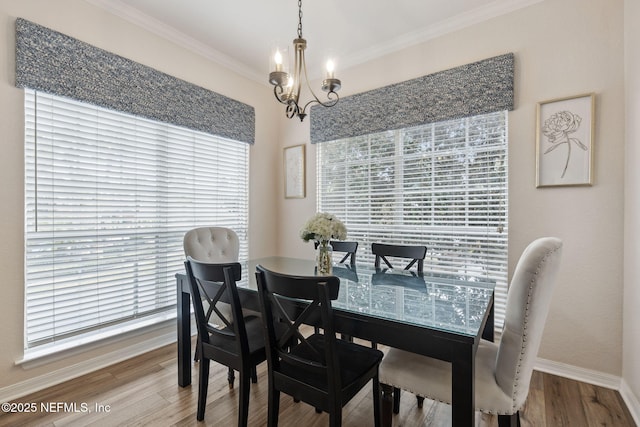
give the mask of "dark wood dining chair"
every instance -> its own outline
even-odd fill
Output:
[[[418,245],[400,245],[376,243],[372,243],[371,249],[373,255],[375,255],[374,265],[377,271],[381,268],[381,261],[385,262],[386,268],[394,269],[388,257],[410,259],[409,263],[404,268],[404,270],[409,270],[416,264],[417,274],[423,274],[424,270],[424,259],[426,255],[426,246]],[[377,348],[377,343],[372,341],[372,347]]]
[[[330,243],[333,249],[334,254],[336,252],[344,253],[344,255],[338,263],[343,264],[348,258],[350,266],[354,266],[356,262],[356,254],[358,247],[358,241],[345,241],[331,240]],[[315,249],[317,249],[319,243],[316,241],[314,244]]]
[[[210,359],[239,372],[240,382],[238,426],[243,427],[247,426],[250,386],[250,378],[255,378],[252,373],[257,365],[266,360],[266,355],[262,322],[260,316],[244,316],[242,310],[236,284],[241,278],[241,265],[237,263],[209,263],[199,262],[188,256],[185,266],[189,282],[198,333],[198,349],[200,358],[198,394],[197,420],[203,420],[205,411],[208,386]],[[213,312],[224,323],[219,327],[210,324],[208,320]],[[222,312],[216,305],[218,303],[231,305],[231,316]],[[229,387],[233,388],[233,377],[228,377]],[[208,302],[207,313],[203,304],[203,300]]]
[[[334,268],[333,274],[340,277],[347,278],[357,283],[357,275],[355,271],[356,261],[356,254],[358,247],[358,241],[343,241],[331,240],[330,243],[333,249],[333,252],[337,252],[344,253],[344,255],[339,262],[339,264],[344,264],[347,259],[349,259],[349,264],[344,266],[342,270],[338,267]],[[349,341],[353,341],[352,337],[342,333],[341,338]],[[317,249],[319,243],[315,241],[315,248]],[[318,332],[318,327],[316,326],[315,331]]]
[[[184,234],[183,241],[183,247],[185,256],[201,262],[216,263],[229,263],[238,261],[240,243],[236,232],[230,228],[215,226],[204,226],[191,229]],[[231,318],[231,309],[229,305],[225,303],[219,302],[217,306],[218,310],[224,314],[226,318]],[[216,313],[211,310],[205,310],[208,322],[220,324],[223,322],[216,317]],[[259,312],[243,309],[243,316],[260,316]],[[233,368],[229,368],[228,375],[229,382],[233,384],[235,376]],[[194,361],[198,361],[200,356],[197,344],[194,354]],[[253,371],[252,376],[253,383],[257,381],[257,374]]]
[[[424,269],[424,259],[426,255],[427,246],[419,245],[399,245],[376,243],[372,243],[372,254],[375,255],[375,260],[374,264],[377,269],[381,267],[381,261],[383,261],[388,268],[394,268],[388,258],[389,257],[410,259],[411,260],[404,268],[404,270],[409,270],[415,264],[417,267],[417,273],[423,273]]]
[[[258,289],[267,338],[266,340],[269,384],[268,399],[268,427],[276,427],[278,422],[280,391],[313,406],[318,410],[328,412],[331,426],[341,426],[342,409],[369,381],[373,379],[373,391],[374,423],[376,427],[380,426],[380,391],[378,377],[378,368],[383,356],[382,352],[335,338],[331,301],[337,299],[340,281],[337,276],[317,276],[305,277],[280,274],[258,266],[256,273]],[[304,336],[299,327],[305,323],[319,326],[323,332]],[[278,341],[276,325],[286,325],[287,330]],[[295,345],[287,345],[287,340],[293,338],[297,341]],[[308,304],[302,306],[302,300]]]

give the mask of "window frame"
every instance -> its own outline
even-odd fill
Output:
[[[454,275],[464,280],[489,281],[496,283],[496,329],[500,328],[503,322],[506,302],[508,263],[508,111],[497,112],[319,143],[316,152],[316,200],[318,210],[334,214],[347,224],[348,239],[359,241],[358,262],[372,264],[371,242],[427,245],[425,271],[445,275]],[[480,272],[468,267],[469,258],[456,261],[454,252],[456,244],[464,250],[482,239],[487,264],[491,267]],[[446,192],[456,188],[454,180],[442,173],[441,164],[450,163],[460,181],[467,180],[466,193],[459,189],[448,199]],[[495,166],[499,169],[501,182],[489,182],[496,177],[486,171],[483,183],[482,168],[490,169],[493,154],[496,160]],[[404,144],[413,137],[417,140],[414,152],[407,150]],[[349,173],[354,170],[369,168],[359,177],[357,172]],[[428,161],[432,163],[423,167],[415,166]],[[466,210],[467,217],[460,217],[460,212]],[[450,205],[460,204],[459,208],[449,209]],[[459,163],[468,169],[458,170]],[[411,173],[408,183],[403,178]],[[439,173],[441,185],[435,180]],[[494,142],[496,153],[491,154]],[[343,182],[338,176],[344,172]],[[492,215],[500,215],[494,222]],[[451,252],[447,261],[446,250]],[[494,198],[489,203],[483,199]],[[445,134],[449,130],[454,137]],[[444,148],[437,150],[438,143]]]
[[[182,235],[192,227],[217,225],[233,228],[240,238],[240,258],[248,257],[249,144],[212,135],[87,104],[67,98],[25,89],[25,329],[24,333],[25,355],[74,346],[161,322],[175,316],[175,274],[183,270]],[[75,322],[74,327],[60,328],[61,320],[54,320],[56,314],[46,315],[46,303],[54,310],[61,306],[45,300],[33,300],[64,286],[41,276],[49,274],[80,290],[81,276],[65,278],[63,272],[57,273],[47,263],[55,259],[37,253],[45,248],[34,244],[45,233],[53,240],[56,233],[46,218],[59,222],[61,216],[91,217],[83,212],[86,206],[73,204],[74,200],[87,200],[72,195],[66,200],[44,202],[46,192],[66,184],[69,194],[86,186],[87,194],[96,194],[96,205],[103,203],[114,208],[95,224],[95,244],[100,233],[112,227],[112,241],[123,240],[123,247],[114,243],[110,250],[123,259],[128,252],[125,234],[130,230],[131,243],[145,251],[145,240],[157,240],[149,245],[160,255],[136,255],[140,261],[140,275],[128,276],[127,268],[103,262],[102,256],[90,267],[98,276],[111,271],[113,276],[122,275],[122,279],[94,283],[95,296],[104,288],[112,287],[111,307],[97,307],[91,296],[71,295],[66,322]],[[79,318],[87,305],[114,315],[126,304],[117,300],[129,285],[142,311],[110,318],[105,314],[81,327]],[[106,150],[96,157],[96,170],[77,171],[91,162],[85,155],[92,143]],[[135,207],[130,210],[138,217],[129,223],[117,215],[130,208],[127,190],[135,185]],[[88,126],[93,113],[96,126],[103,126],[92,139]],[[91,227],[91,219],[79,219],[66,225],[74,224],[75,228]],[[123,133],[126,128],[135,129],[138,134],[125,143]],[[120,163],[139,168],[135,173],[123,166],[122,175],[118,175]],[[66,156],[76,156],[77,164],[64,166]],[[84,179],[92,176],[94,183],[85,185]],[[146,227],[153,236],[141,236]],[[66,214],[60,207],[64,203],[68,204]],[[60,111],[47,110],[47,103]],[[54,159],[53,150],[58,150],[60,155]],[[47,167],[52,167],[49,176],[45,176]],[[45,155],[46,145],[53,151]],[[70,257],[79,254],[69,249]],[[103,185],[102,192],[93,188]],[[148,199],[154,193],[157,199]]]

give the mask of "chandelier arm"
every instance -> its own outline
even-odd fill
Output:
[[[287,104],[288,102],[284,100],[283,101],[282,95],[284,94],[284,90],[281,85],[278,85],[274,86],[274,95],[278,102],[282,103],[283,104]]]
[[[294,117],[295,115],[299,115],[299,109],[298,104],[293,101],[292,101],[288,103],[285,110],[285,113],[286,117],[290,119]]]
[[[322,103],[316,95],[312,88],[311,87],[307,73],[306,62],[305,60],[304,62],[304,55],[303,57],[302,65],[301,67],[304,74],[305,81],[307,88],[313,97],[315,99],[308,102],[307,105],[315,101],[316,102],[322,104]]]
[[[327,96],[328,100],[324,101],[321,101],[316,98],[309,101],[305,104],[302,110],[304,112],[307,108],[308,106],[313,104],[317,104],[321,105],[325,107],[331,107],[335,105],[336,105],[339,100],[339,96],[336,92],[332,91],[327,94]],[[334,94],[335,98],[331,98],[330,95]]]
[[[302,114],[305,114],[307,107],[311,105],[316,103],[321,105],[325,107],[331,107],[337,104],[339,100],[338,94],[334,91],[329,91],[327,94],[327,101],[321,101],[315,93],[312,88],[309,80],[306,65],[306,61],[304,61],[304,54],[302,51],[302,56],[301,67],[304,77],[307,89],[311,94],[313,98],[306,103],[302,109]],[[335,95],[335,99],[331,97],[332,94]]]
[[[300,108],[295,100],[291,99],[285,99],[280,96],[284,94],[284,89],[279,85],[274,87],[274,95],[277,101],[282,104],[286,105],[285,113],[286,117],[290,119],[291,118],[296,115],[299,115]]]
[[[306,69],[304,53],[304,45],[296,45],[294,69],[294,80],[295,98],[296,102],[300,100],[302,84],[302,71]],[[306,72],[305,75],[306,78]]]

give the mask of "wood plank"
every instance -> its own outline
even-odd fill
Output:
[[[521,426],[524,427],[544,426],[546,417],[545,395],[544,380],[544,374],[534,371],[531,379],[528,396],[520,415]]]
[[[581,401],[585,412],[589,420],[595,424],[601,426],[615,426],[624,425],[626,415],[623,410],[618,399],[616,391],[584,383],[579,383],[579,387],[581,394]]]
[[[560,426],[588,426],[589,422],[580,403],[580,391],[578,382],[569,380],[555,375],[545,375],[544,380],[545,410],[545,418],[547,425]]]

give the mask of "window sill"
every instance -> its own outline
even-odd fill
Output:
[[[21,366],[25,369],[29,369],[86,352],[90,350],[164,328],[170,327],[173,331],[173,338],[175,342],[175,323],[176,315],[174,311],[142,319],[84,334],[80,337],[75,337],[25,350],[22,358],[15,361],[15,366]]]

